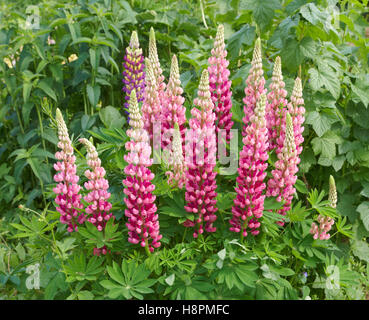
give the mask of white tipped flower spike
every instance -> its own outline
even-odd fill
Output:
[[[260,126],[262,127],[265,126],[265,117],[266,99],[266,95],[264,94],[262,94],[257,102],[256,107],[254,112],[255,112],[254,122],[255,122]]]
[[[144,125],[140,111],[138,105],[135,88],[133,89],[130,96],[129,105],[129,110],[128,108],[130,120],[129,121],[129,125],[134,129],[142,129]]]
[[[139,42],[138,38],[137,33],[136,31],[133,31],[131,35],[130,42],[130,47],[133,48],[139,48]]]
[[[296,152],[296,148],[294,134],[293,124],[291,116],[288,112],[286,115],[286,132],[284,146],[283,150],[287,155],[291,156]]]
[[[176,94],[176,88],[177,88],[181,85],[180,78],[178,63],[178,61],[176,55],[173,55],[171,63],[170,76],[168,83],[168,90]]]
[[[56,118],[57,126],[58,130],[59,142],[58,146],[62,149],[64,150],[65,154],[69,156],[73,155],[73,149],[71,141],[69,137],[68,130],[64,120],[61,112],[59,108],[57,108],[56,111]]]
[[[257,38],[254,49],[253,54],[252,65],[256,67],[256,66],[260,65],[260,68],[262,68],[262,63],[261,46],[261,42],[260,38]]]
[[[332,208],[336,208],[337,200],[337,194],[335,182],[334,178],[331,174],[330,176],[329,181],[329,194],[328,198],[330,205]]]

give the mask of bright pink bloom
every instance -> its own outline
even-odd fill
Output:
[[[183,226],[195,228],[193,235],[195,238],[204,232],[204,222],[205,224],[205,231],[215,233],[216,229],[213,224],[217,217],[214,213],[217,211],[216,204],[216,198],[217,194],[215,191],[217,187],[215,178],[216,176],[214,169],[216,162],[216,153],[215,118],[214,107],[209,89],[209,78],[208,71],[204,70],[202,74],[198,91],[198,97],[194,101],[194,105],[200,108],[193,107],[191,111],[192,117],[189,122],[190,130],[187,131],[186,138],[186,156],[185,160],[188,168],[187,173],[187,177],[185,199],[187,203],[184,207],[186,211],[195,215],[195,221],[187,220]]]
[[[106,173],[104,169],[101,165],[101,161],[99,158],[95,146],[88,140],[84,138],[78,140],[86,146],[87,154],[87,164],[93,171],[85,170],[85,176],[89,179],[84,185],[89,192],[83,199],[89,204],[86,209],[87,221],[95,225],[99,232],[105,228],[106,223],[110,218],[114,218],[112,213],[110,213],[112,206],[108,200],[111,195],[108,191],[109,185],[108,181],[104,177]],[[94,254],[98,255],[102,254],[106,254],[107,250],[106,245],[102,248],[94,248]]]
[[[268,147],[268,134],[265,117],[266,96],[262,93],[251,118],[251,124],[245,129],[246,135],[243,139],[244,146],[239,155],[239,163],[236,192],[237,193],[232,210],[233,217],[230,221],[231,226],[230,230],[234,232],[242,232],[242,236],[247,236],[247,229],[249,229],[254,236],[259,233],[260,222],[258,220],[263,214],[265,195],[262,194],[266,186],[264,182],[266,175],[267,164],[268,155],[267,151]]]
[[[261,95],[266,93],[267,90],[264,88],[265,82],[263,75],[262,63],[261,50],[261,42],[259,37],[256,41],[253,53],[253,57],[250,70],[249,75],[246,81],[245,96],[243,100],[244,104],[244,115],[243,121],[245,125],[242,133],[244,137],[246,134],[245,130],[250,121],[255,109],[257,101],[259,100]]]
[[[319,221],[319,226],[315,223],[313,222],[311,227],[310,232],[313,236],[314,239],[327,240],[330,238],[330,234],[328,233],[331,229],[331,228],[334,223],[334,221],[331,217],[319,215],[317,219],[318,223]]]
[[[283,147],[280,153],[277,153],[278,160],[275,164],[275,168],[272,172],[272,178],[268,181],[267,196],[277,197],[278,202],[284,201],[284,205],[278,212],[279,214],[284,215],[291,209],[291,204],[293,195],[296,191],[294,187],[297,178],[296,174],[298,170],[297,164],[301,161],[300,160],[297,154],[294,135],[294,130],[292,120],[290,114],[286,113],[286,133]],[[278,224],[282,226],[284,225],[284,221],[279,221]]]
[[[146,130],[142,130],[144,126],[138,106],[136,95],[134,89],[131,94],[129,108],[130,116],[129,124],[132,128],[126,131],[130,139],[125,146],[129,153],[124,158],[128,164],[124,170],[127,177],[123,182],[125,187],[124,192],[127,196],[124,200],[127,207],[124,214],[128,217],[128,241],[134,244],[139,244],[143,247],[147,247],[152,252],[161,245],[160,240],[162,237],[159,232],[159,223],[158,219],[157,208],[154,202],[156,198],[152,193],[155,187],[151,182],[155,175],[149,169],[153,161],[150,157],[151,153],[151,149],[149,141],[149,136]]]
[[[85,217],[83,213],[83,205],[80,200],[82,196],[79,194],[80,188],[78,184],[79,178],[76,174],[75,158],[71,141],[68,134],[68,131],[61,113],[58,108],[56,111],[56,118],[59,138],[58,147],[61,151],[56,152],[55,156],[58,162],[54,164],[54,169],[59,172],[54,175],[54,181],[58,183],[56,187],[53,190],[56,195],[55,203],[57,204],[56,210],[61,214],[60,218],[60,222],[68,225],[67,232],[78,231],[77,222],[81,224],[85,221]]]
[[[266,108],[266,115],[268,131],[269,139],[269,150],[276,149],[274,148],[280,147],[279,150],[283,149],[284,137],[280,139],[282,128],[286,128],[284,121],[287,110],[287,106],[288,102],[286,98],[288,92],[284,89],[285,85],[283,78],[281,68],[281,60],[279,56],[278,56],[275,61],[273,72],[272,81],[270,85],[270,91],[267,96],[268,102]]]
[[[231,95],[232,97],[231,86],[231,82],[229,79],[230,72],[228,69],[229,62],[226,58],[228,52],[225,50],[224,35],[224,28],[222,24],[218,28],[214,46],[211,52],[212,54],[208,61],[209,65],[208,69],[209,73],[209,78],[211,97],[215,107],[216,119],[216,131],[222,130],[226,130],[224,137],[228,143],[230,139],[230,130],[233,125],[231,109],[232,107]]]

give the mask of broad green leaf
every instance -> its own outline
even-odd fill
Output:
[[[366,202],[362,202],[357,208],[356,210],[360,213],[360,217],[367,231],[369,231],[369,203],[367,200]]]

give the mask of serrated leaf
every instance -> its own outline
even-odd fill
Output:
[[[357,207],[356,211],[360,213],[360,217],[363,223],[363,224],[367,231],[369,231],[369,202],[365,201],[367,202],[363,202]]]

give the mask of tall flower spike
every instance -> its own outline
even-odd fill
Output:
[[[174,186],[178,186],[178,188],[182,189],[184,185],[186,180],[185,171],[184,158],[183,154],[182,139],[178,124],[175,123],[173,135],[172,148],[169,159],[168,165],[170,169],[165,173],[168,177],[168,183]]]
[[[212,54],[208,61],[209,65],[208,69],[209,73],[210,88],[212,100],[215,106],[216,120],[216,129],[217,133],[221,130],[225,130],[225,135],[224,137],[228,143],[230,139],[230,130],[233,125],[231,109],[232,107],[231,95],[232,97],[231,86],[231,82],[229,79],[230,72],[228,69],[229,62],[226,58],[228,52],[225,50],[224,35],[224,26],[219,24],[216,37],[214,44],[214,47],[211,52]]]
[[[157,50],[155,32],[153,28],[151,26],[150,30],[149,41],[149,58],[152,64],[152,68],[154,76],[155,76],[158,88],[160,98],[163,93],[164,93],[165,87],[164,78],[160,64]]]
[[[245,125],[243,128],[243,135],[246,136],[246,128],[251,120],[251,116],[253,115],[256,104],[262,94],[266,94],[266,89],[264,88],[265,82],[263,75],[262,63],[261,48],[261,41],[259,37],[255,43],[253,54],[253,58],[251,64],[251,68],[249,72],[249,75],[246,81],[245,96],[243,100],[244,104],[244,115],[243,121]]]
[[[334,208],[336,208],[337,202],[337,194],[335,182],[334,177],[330,175],[329,182],[329,195],[328,199],[331,207]]]
[[[142,106],[142,116],[144,124],[144,128],[146,129],[149,134],[150,140],[151,141],[153,137],[153,127],[156,122],[161,121],[161,109],[162,107],[159,95],[157,83],[153,70],[153,66],[150,59],[145,59],[146,69],[146,79],[145,77],[146,86],[144,94],[144,98]]]
[[[123,157],[128,164],[124,170],[126,177],[123,181],[124,188],[124,192],[127,197],[124,199],[126,206],[125,214],[128,218],[128,241],[134,244],[140,243],[141,246],[152,252],[161,245],[160,240],[162,237],[159,232],[159,223],[158,219],[157,208],[154,202],[156,198],[152,193],[155,187],[151,182],[155,175],[149,169],[153,161],[150,157],[151,153],[151,149],[149,141],[149,136],[146,130],[143,129],[143,124],[138,108],[135,90],[133,90],[131,94],[129,110],[130,114],[130,123],[131,128],[127,130],[127,134],[131,139],[124,145],[129,153]]]
[[[182,139],[183,142],[185,138],[185,128],[186,116],[185,114],[186,110],[183,104],[185,99],[182,97],[183,91],[181,84],[178,63],[176,55],[173,55],[171,64],[170,77],[166,88],[165,95],[165,103],[163,104],[162,115],[162,126],[163,140],[162,145],[164,149],[171,142],[169,137],[172,132],[174,128],[175,124],[178,124]]]
[[[303,124],[305,120],[304,115],[305,114],[304,101],[302,93],[302,88],[301,79],[297,77],[295,81],[294,87],[291,96],[291,101],[288,105],[288,110],[291,115],[294,128],[294,132],[297,155],[298,157],[301,153],[303,148],[302,144],[304,140],[302,134],[304,130]],[[282,132],[281,137],[284,136]]]
[[[281,136],[281,132],[285,129],[285,124],[284,122],[287,110],[287,106],[288,102],[286,98],[288,92],[284,89],[285,85],[283,79],[281,67],[281,60],[279,56],[276,56],[273,72],[272,81],[270,85],[270,91],[268,94],[268,103],[266,109],[266,115],[269,138],[269,150],[275,149],[279,146],[282,150],[284,141],[283,138],[278,138]]]
[[[194,231],[193,236],[196,237],[204,232],[204,227],[206,232],[215,232],[216,230],[212,223],[217,219],[215,212],[217,211],[216,204],[216,173],[214,169],[216,162],[216,153],[215,118],[214,107],[209,89],[209,78],[208,71],[205,69],[202,74],[198,90],[198,96],[194,101],[194,105],[200,108],[193,107],[191,111],[192,117],[189,121],[190,130],[187,131],[186,138],[186,155],[185,160],[188,168],[186,174],[187,177],[185,198],[186,204],[184,207],[187,212],[195,214],[195,221],[187,220],[183,225],[187,227],[194,227]]]
[[[266,186],[264,182],[266,174],[268,155],[267,151],[268,147],[268,134],[265,117],[266,95],[262,94],[257,103],[254,113],[251,117],[251,124],[246,127],[246,135],[243,139],[244,146],[239,155],[239,163],[236,192],[237,193],[232,210],[233,217],[230,221],[231,226],[230,230],[234,232],[242,232],[242,236],[247,236],[247,230],[250,230],[251,234],[256,235],[259,233],[260,222],[258,220],[263,214],[265,195],[262,194]]]
[[[142,50],[139,46],[138,36],[136,31],[133,31],[131,37],[129,46],[126,49],[126,54],[124,57],[123,69],[124,67],[123,76],[123,89],[122,89],[125,93],[125,99],[127,101],[123,104],[128,114],[129,99],[132,91],[134,89],[136,90],[137,98],[139,102],[143,100],[143,96],[145,87],[144,58],[142,52]]]
[[[292,119],[289,113],[286,113],[286,132],[284,141],[284,145],[280,153],[277,153],[278,160],[275,164],[275,168],[272,172],[272,177],[268,182],[268,186],[266,195],[276,197],[278,202],[284,201],[284,205],[278,212],[279,214],[284,215],[291,209],[291,204],[295,188],[293,187],[297,178],[296,174],[298,170],[297,164],[301,161],[297,155]],[[279,221],[278,224],[282,226],[284,225],[284,221]]]
[[[54,164],[54,169],[58,172],[54,176],[54,181],[57,182],[57,186],[53,190],[56,195],[55,203],[58,205],[56,209],[60,214],[60,222],[68,225],[67,232],[78,231],[77,222],[80,224],[84,223],[85,217],[82,211],[83,209],[83,205],[80,200],[82,196],[79,194],[80,188],[78,184],[79,178],[76,173],[75,158],[71,141],[69,137],[68,131],[62,115],[58,108],[56,111],[56,117],[58,132],[58,139],[59,137],[58,147],[60,151],[56,152],[55,156],[58,162]]]
[[[101,161],[98,156],[96,149],[90,141],[84,138],[78,140],[85,145],[87,152],[87,164],[93,171],[87,170],[84,173],[88,180],[83,186],[90,192],[83,198],[88,204],[86,209],[87,219],[90,223],[94,224],[99,232],[104,229],[107,222],[110,218],[114,218],[110,211],[112,207],[111,203],[108,200],[111,195],[108,191],[109,183],[104,177],[106,173],[104,168],[101,165]],[[107,254],[107,249],[105,245],[101,248],[94,248],[94,255]]]

